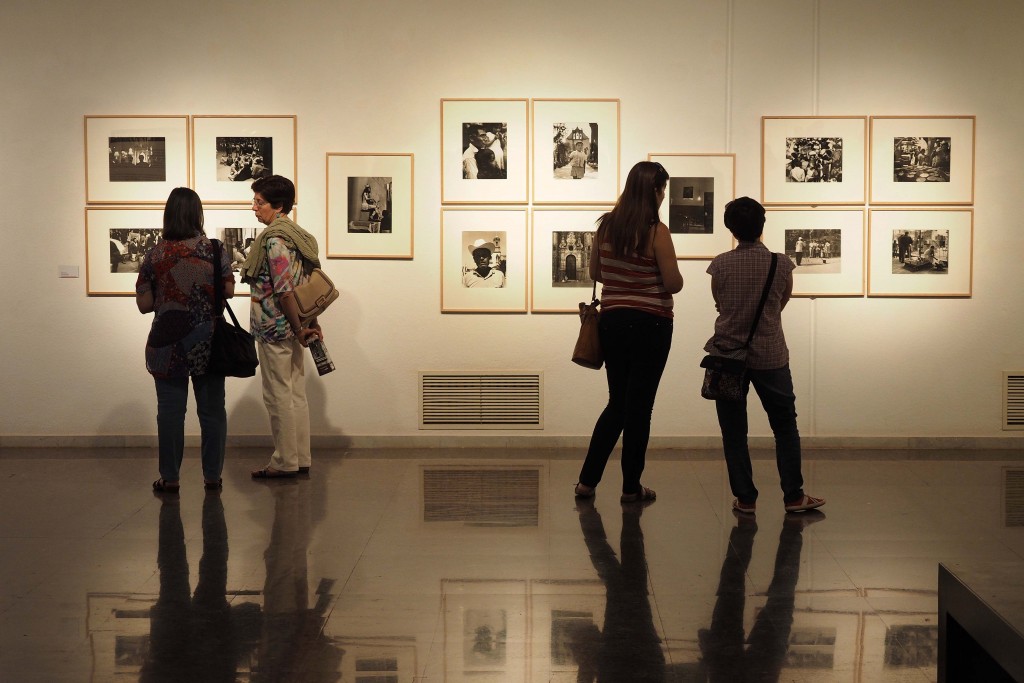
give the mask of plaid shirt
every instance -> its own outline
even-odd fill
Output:
[[[715,324],[715,334],[704,347],[707,352],[720,354],[743,347],[749,333],[771,264],[771,252],[761,243],[740,242],[734,250],[719,255],[713,259],[707,270],[712,277],[712,292],[719,315]],[[794,264],[787,256],[779,253],[776,273],[761,318],[747,354],[747,366],[753,369],[775,369],[783,367],[789,362],[789,352],[782,329],[781,310],[788,301],[792,288]]]

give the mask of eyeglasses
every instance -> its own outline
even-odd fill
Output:
[[[266,205],[268,204],[268,202],[262,199],[254,198],[252,202],[252,205],[256,206],[257,208],[261,208]]]

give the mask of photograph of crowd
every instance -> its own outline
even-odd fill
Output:
[[[670,177],[668,192],[669,216],[668,226],[671,233],[680,234],[713,234],[714,210],[714,177]]]
[[[109,182],[165,182],[166,176],[165,137],[109,137],[108,153],[109,161]]]
[[[892,274],[948,274],[949,256],[949,230],[896,230],[892,231]]]
[[[594,284],[590,276],[590,258],[593,246],[594,231],[552,231],[552,287],[580,287],[589,288]]]
[[[347,181],[348,211],[347,233],[359,233],[390,234],[392,230],[392,177],[359,177],[349,177]]]
[[[462,244],[466,245],[460,275],[463,288],[504,288],[507,284],[506,280],[507,264],[506,256],[502,251],[502,246],[506,241],[506,232],[463,231],[462,236]]]
[[[158,241],[162,229],[109,229],[110,260],[110,273],[137,273],[143,259],[148,252]]]
[[[231,258],[231,268],[233,272],[238,272],[242,263],[246,258],[260,228],[252,227],[228,227],[219,229],[216,236],[223,244],[223,251]]]
[[[507,147],[507,122],[462,123],[462,162],[464,179],[507,179],[506,153]]]
[[[842,231],[838,229],[786,229],[785,234],[785,252],[801,270],[817,273],[841,273],[842,241]]]
[[[216,137],[216,180],[223,181],[249,182],[273,174],[273,137]]]
[[[894,154],[893,182],[950,182],[950,137],[896,137],[893,142]]]
[[[842,164],[843,139],[839,137],[824,138],[812,137],[786,137],[786,157],[785,178],[786,182],[820,182],[837,183],[843,181]]]
[[[598,179],[598,123],[565,122],[553,124],[553,178],[558,179]]]

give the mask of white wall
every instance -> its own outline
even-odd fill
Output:
[[[543,370],[545,378],[545,437],[574,443],[589,432],[606,396],[602,375],[575,367],[567,359],[578,325],[574,315],[442,315],[439,311],[439,100],[443,97],[620,97],[622,173],[650,152],[736,152],[738,193],[758,197],[761,115],[977,114],[974,297],[969,299],[796,299],[785,313],[803,434],[812,437],[1000,437],[1002,370],[1024,368],[1020,220],[1011,207],[1022,184],[1024,65],[1018,32],[1024,20],[1021,2],[772,0],[611,2],[313,1],[50,2],[7,0],[0,9],[5,39],[0,45],[0,145],[5,206],[0,222],[5,247],[0,254],[9,308],[2,338],[1,444],[33,437],[155,434],[155,396],[141,354],[150,319],[139,315],[131,298],[85,296],[83,114],[297,114],[299,222],[325,242],[325,152],[413,152],[416,158],[415,257],[414,261],[329,261],[325,267],[345,294],[323,323],[339,372],[312,380],[315,434],[361,438],[417,435],[417,370],[504,368]],[[713,407],[698,397],[699,359],[714,318],[705,261],[683,261],[686,288],[677,296],[675,344],[655,411],[653,433],[664,443],[717,434]],[[257,381],[229,380],[230,428],[235,436],[268,432]],[[60,264],[79,264],[82,279],[57,279]],[[757,418],[754,432],[766,434],[764,418]]]

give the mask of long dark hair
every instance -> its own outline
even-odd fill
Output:
[[[659,221],[659,206],[656,195],[657,191],[664,189],[669,179],[669,174],[659,162],[641,161],[634,165],[627,177],[625,186],[613,209],[601,217],[598,222],[599,240],[610,242],[613,255],[620,257],[628,256],[642,247],[649,232]]]
[[[204,221],[202,203],[197,193],[189,188],[177,187],[172,190],[166,202],[163,218],[163,225],[162,238],[169,240],[184,240],[205,234],[203,229]]]

